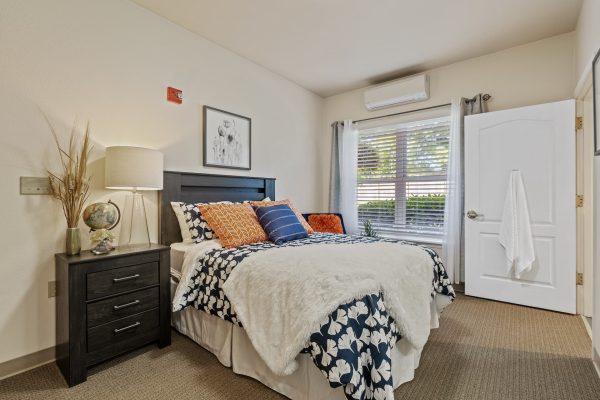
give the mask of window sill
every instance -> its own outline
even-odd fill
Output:
[[[435,245],[442,246],[443,242],[443,238],[436,238],[424,236],[408,235],[383,235],[382,233],[381,237],[413,242],[420,244],[431,245]]]

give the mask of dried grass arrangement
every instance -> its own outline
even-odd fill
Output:
[[[68,145],[66,149],[61,146],[58,136],[52,125],[48,122],[54,138],[61,162],[61,168],[60,172],[55,173],[48,171],[49,178],[50,182],[51,194],[61,202],[63,211],[66,218],[68,228],[76,228],[80,219],[84,205],[89,196],[91,178],[87,176],[87,164],[92,147],[90,142],[89,127],[89,122],[86,126],[85,132],[82,137],[77,131],[75,122],[72,128]]]

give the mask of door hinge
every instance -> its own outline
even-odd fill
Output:
[[[582,195],[576,195],[576,207],[579,208],[583,207],[584,203],[584,196]]]
[[[577,272],[579,273],[576,273],[576,285],[583,285],[584,279],[584,275],[585,274]]]
[[[583,129],[583,117],[579,116],[575,118],[575,124],[576,130],[580,130]]]

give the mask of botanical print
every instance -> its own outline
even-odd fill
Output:
[[[235,126],[235,120],[231,119],[223,119],[222,124],[217,127],[218,134],[214,137],[212,145],[212,155],[214,160],[219,164],[234,166],[239,165],[242,151],[240,136]]]
[[[250,169],[250,154],[251,120],[248,118],[209,107],[204,106],[204,165],[208,166],[243,169]]]

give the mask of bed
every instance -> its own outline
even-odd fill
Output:
[[[165,171],[164,186],[160,199],[160,242],[171,246],[173,312],[172,323],[174,328],[214,354],[221,363],[236,373],[254,378],[276,391],[292,399],[393,399],[393,389],[413,378],[420,359],[422,347],[431,329],[438,327],[439,312],[454,299],[454,292],[437,254],[430,249],[402,242],[329,234],[318,234],[280,246],[267,242],[231,249],[223,249],[210,243],[195,245],[183,244],[178,223],[169,202],[259,201],[267,197],[275,200],[275,180],[270,178],[238,177]],[[411,265],[425,265],[433,271],[431,275],[422,274],[423,268],[406,277],[390,275],[387,284],[404,289],[383,291],[374,290],[369,284],[373,274],[380,274],[375,267],[360,280],[361,270],[356,270],[357,280],[351,282],[352,293],[342,294],[343,290],[334,290],[340,272],[330,272],[334,282],[321,292],[312,288],[311,277],[318,271],[333,270],[338,263],[346,269],[358,266],[342,264],[361,257],[374,257],[372,250],[377,246],[379,264],[405,262],[407,272]],[[309,288],[327,307],[317,312],[309,304],[290,306],[291,302],[280,293],[304,296]],[[292,276],[299,281],[305,278],[310,285],[301,290],[289,282]],[[290,333],[305,329],[309,329],[306,342],[301,337],[289,340]],[[281,290],[256,290],[261,285],[269,285],[272,280]],[[286,271],[284,280],[278,280],[273,267]],[[418,289],[422,295],[413,295],[419,302],[410,303],[409,294]],[[429,299],[423,297],[424,283],[430,286]],[[405,251],[403,257],[389,257],[392,252]],[[319,280],[327,281],[327,272],[319,273]],[[314,272],[295,276],[296,271],[309,271],[312,267]],[[262,314],[265,304],[277,304]],[[402,313],[402,304],[410,304]],[[276,322],[265,324],[266,318]],[[243,262],[244,268],[236,268]]]

